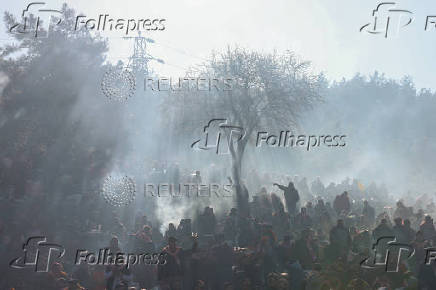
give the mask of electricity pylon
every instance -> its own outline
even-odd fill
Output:
[[[148,62],[151,60],[155,60],[161,63],[164,63],[164,61],[160,59],[155,58],[147,53],[147,43],[154,43],[153,39],[142,37],[140,31],[138,31],[138,36],[134,37],[124,37],[124,39],[134,39],[134,46],[133,55],[129,57],[129,59],[127,67],[132,69],[135,74],[139,74],[143,76],[149,76],[150,72],[148,66]]]

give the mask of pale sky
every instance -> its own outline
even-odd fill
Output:
[[[175,77],[182,76],[186,68],[199,63],[210,55],[212,50],[221,51],[229,45],[267,52],[275,50],[282,52],[288,49],[293,50],[305,59],[312,61],[316,71],[324,71],[330,80],[338,80],[344,77],[349,78],[358,72],[368,74],[376,70],[384,73],[389,77],[398,79],[405,75],[410,75],[418,88],[425,87],[436,89],[435,75],[431,70],[436,67],[436,27],[429,27],[428,32],[424,30],[427,15],[436,15],[436,1],[432,0],[396,1],[396,9],[404,9],[413,12],[413,20],[411,24],[401,29],[397,37],[385,39],[382,34],[376,35],[358,31],[363,25],[373,21],[372,12],[381,1],[367,0],[299,0],[222,0],[218,1],[204,0],[161,0],[157,1],[141,0],[105,1],[74,0],[65,2],[89,18],[98,18],[98,14],[109,14],[111,18],[117,19],[166,18],[165,30],[150,32],[146,35],[157,42],[149,47],[149,51],[154,57],[163,59],[167,64],[153,63],[152,68],[161,75]],[[132,42],[123,39],[121,31],[103,34],[110,37],[110,48],[109,59],[114,62],[120,59],[125,61],[132,51]],[[29,2],[17,0],[9,3],[2,3],[0,13],[8,10],[18,17]],[[45,1],[48,8],[59,9],[63,1]],[[0,45],[8,41],[3,25],[0,37]]]

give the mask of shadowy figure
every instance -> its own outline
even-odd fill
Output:
[[[288,212],[291,216],[295,215],[297,211],[296,206],[300,198],[298,192],[294,186],[293,182],[289,182],[288,186],[287,187],[276,183],[272,184],[276,186],[280,189],[284,191],[284,195]]]

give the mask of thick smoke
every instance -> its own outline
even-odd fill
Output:
[[[223,214],[234,203],[233,199],[182,198],[177,199],[144,196],[144,183],[169,183],[176,184],[190,182],[195,171],[199,170],[204,184],[218,183],[222,186],[229,183],[231,158],[196,152],[189,145],[199,137],[199,131],[178,131],[179,116],[166,107],[163,100],[167,93],[145,91],[142,85],[145,78],[159,75],[138,73],[136,94],[124,102],[115,102],[102,95],[100,84],[105,72],[115,67],[105,63],[106,42],[84,32],[78,36],[70,35],[61,25],[45,40],[21,39],[33,57],[17,56],[6,61],[0,68],[0,97],[1,111],[0,128],[2,136],[2,184],[9,196],[23,197],[28,194],[39,195],[45,191],[52,200],[60,201],[66,196],[79,195],[84,204],[90,200],[98,203],[104,202],[99,193],[103,180],[109,176],[129,176],[135,180],[136,198],[129,207],[114,211],[117,215],[126,217],[128,223],[132,223],[135,216],[146,214],[163,229],[171,222],[177,222],[183,217],[195,218],[205,206],[212,205],[219,214]],[[257,148],[250,142],[243,159],[243,181],[253,180],[255,174],[264,177],[259,183],[271,190],[274,177],[280,175],[309,177],[309,181],[321,176],[324,183],[339,182],[346,177],[357,178],[366,186],[373,182],[387,185],[390,193],[399,197],[409,190],[432,193],[435,141],[434,124],[435,95],[427,90],[417,91],[409,77],[398,81],[389,79],[376,73],[368,77],[357,75],[351,79],[326,85],[323,92],[324,102],[301,114],[300,127],[288,126],[278,130],[290,130],[307,135],[346,135],[346,146],[339,148],[314,148],[308,151],[303,148]],[[74,20],[74,12],[64,7],[64,14]],[[205,125],[200,121],[195,125],[200,129]],[[111,208],[107,205],[97,210]],[[256,194],[252,188],[250,194]]]

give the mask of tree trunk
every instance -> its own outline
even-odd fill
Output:
[[[237,208],[240,215],[244,217],[248,217],[249,213],[249,207],[248,202],[249,198],[248,193],[244,188],[241,181],[242,171],[242,160],[245,147],[247,143],[246,140],[241,140],[238,145],[235,151],[234,147],[232,142],[230,145],[230,150],[232,154],[232,172],[233,184],[235,188]]]
[[[232,174],[233,184],[236,185],[240,185],[241,183],[242,169],[242,160],[245,149],[247,142],[247,141],[243,139],[238,144],[235,151],[235,149],[233,143],[234,142],[230,142],[230,150],[232,158]]]

